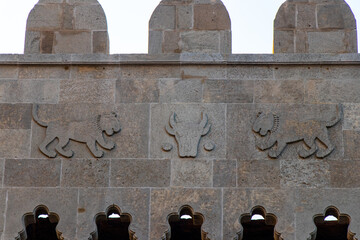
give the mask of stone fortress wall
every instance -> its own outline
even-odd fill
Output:
[[[42,204],[61,218],[57,227],[65,239],[87,240],[95,229],[94,216],[114,203],[132,218],[130,228],[139,240],[162,238],[169,229],[167,216],[186,205],[204,216],[203,230],[211,240],[229,240],[235,238],[241,229],[240,216],[250,213],[254,206],[261,206],[277,220],[276,231],[285,240],[306,240],[315,229],[313,216],[325,214],[326,207],[332,206],[351,217],[349,231],[360,234],[360,121],[360,57],[357,52],[356,21],[348,5],[342,0],[287,0],[281,7],[274,21],[274,55],[231,55],[231,22],[226,9],[220,0],[163,0],[155,10],[149,24],[149,55],[109,55],[109,44],[105,14],[97,0],[40,0],[28,17],[24,55],[0,55],[0,173],[2,181],[0,191],[0,231],[2,240],[14,239],[23,228],[22,216]]]

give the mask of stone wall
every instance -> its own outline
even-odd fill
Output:
[[[242,228],[239,217],[250,216],[255,206],[260,206],[265,216],[270,216],[277,232],[286,240],[308,239],[315,228],[313,217],[326,215],[325,209],[332,206],[351,217],[350,232],[360,233],[360,183],[358,179],[360,166],[358,144],[360,140],[360,96],[360,58],[359,54],[307,54],[239,55],[230,54],[229,41],[221,42],[215,52],[200,48],[203,39],[191,38],[193,50],[167,51],[167,37],[157,41],[151,27],[160,19],[174,18],[173,12],[192,9],[188,19],[175,18],[177,23],[205,21],[204,26],[212,26],[207,22],[217,18],[225,21],[224,28],[210,29],[206,34],[221,36],[230,33],[227,13],[220,1],[204,0],[184,1],[161,1],[150,22],[150,42],[162,45],[154,52],[150,43],[150,54],[140,55],[76,54],[50,54],[0,55],[0,233],[3,240],[14,239],[23,228],[22,217],[40,205],[44,205],[60,219],[57,229],[65,239],[87,240],[96,227],[93,218],[113,204],[132,217],[130,228],[138,239],[158,240],[169,233],[168,217],[188,205],[195,211],[194,216],[204,216],[202,229],[210,240],[229,240],[237,237]],[[55,7],[71,5],[72,1],[46,1],[37,3]],[[198,34],[198,29],[189,28],[184,31],[174,28],[168,34]],[[197,7],[199,12],[209,8],[213,14],[211,18],[194,17]],[[72,52],[70,46],[61,53]],[[160,33],[167,34],[167,28]]]

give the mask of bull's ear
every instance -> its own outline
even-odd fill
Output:
[[[262,113],[263,112],[258,112],[257,117],[259,117]]]
[[[175,134],[175,132],[173,128],[172,128],[168,125],[166,125],[165,128],[167,133],[174,136]]]
[[[211,128],[211,124],[207,124],[203,129],[202,136],[203,136],[209,133],[209,132]]]
[[[173,112],[170,117],[169,122],[169,123],[172,129],[173,128],[174,128],[177,122],[178,122],[177,115],[175,112]]]

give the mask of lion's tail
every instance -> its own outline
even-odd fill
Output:
[[[338,123],[343,117],[343,108],[341,104],[338,104],[336,107],[336,116],[332,119],[330,121],[326,122],[326,126],[329,127],[331,127]]]
[[[40,120],[37,113],[38,111],[39,105],[37,104],[33,104],[32,114],[34,121],[38,123],[39,125],[43,127],[47,127],[48,126],[47,123],[44,122]]]

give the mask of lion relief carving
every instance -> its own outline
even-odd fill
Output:
[[[342,106],[338,105],[336,108],[336,113],[334,117],[328,120],[308,119],[303,120],[283,119],[273,113],[259,113],[253,125],[253,131],[261,136],[263,140],[259,142],[258,139],[256,144],[259,149],[263,151],[270,149],[267,155],[272,158],[278,158],[279,156],[284,150],[288,144],[300,141],[303,141],[306,147],[300,148],[298,152],[299,156],[303,158],[307,158],[314,154],[319,158],[324,158],[331,154],[335,148],[335,147],[329,138],[328,132],[328,128],[337,124],[342,118],[343,113]],[[325,147],[320,149],[316,143],[316,139],[322,143]]]
[[[34,121],[43,127],[47,127],[46,132],[46,137],[39,146],[39,150],[45,155],[50,158],[55,158],[58,153],[64,157],[71,158],[74,153],[72,150],[64,150],[71,139],[78,142],[85,143],[91,152],[95,157],[100,158],[103,156],[104,152],[97,148],[97,144],[103,148],[109,150],[113,149],[115,147],[115,143],[104,138],[104,132],[109,136],[110,136],[121,131],[120,123],[117,114],[113,112],[99,115],[96,115],[89,119],[81,121],[65,121],[57,120],[46,122],[40,120],[37,113],[38,111],[38,105],[34,104],[32,113]],[[58,139],[58,143],[55,147],[55,151],[47,149],[48,145],[56,139]]]

